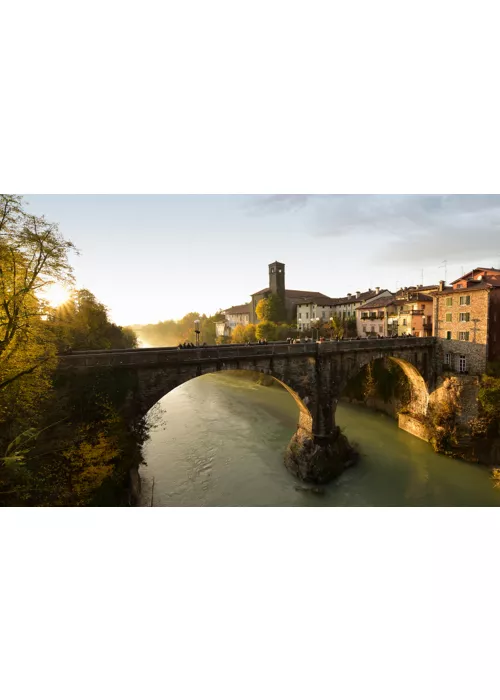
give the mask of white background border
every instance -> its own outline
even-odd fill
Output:
[[[498,193],[498,19],[494,2],[255,2],[18,2],[2,7],[1,63],[3,69],[1,180],[3,191],[51,193]],[[496,698],[498,514],[494,509],[378,509],[19,509],[2,511],[2,621],[0,632],[3,695],[7,698],[218,698],[376,698],[393,699]]]

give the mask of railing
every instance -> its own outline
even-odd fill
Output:
[[[146,365],[169,364],[209,362],[221,360],[261,358],[279,356],[277,357],[325,354],[346,351],[354,352],[358,350],[365,351],[371,347],[391,349],[395,346],[416,345],[428,345],[435,342],[435,338],[384,338],[372,337],[345,339],[340,341],[328,340],[321,343],[314,342],[291,344],[280,342],[267,345],[240,345],[214,346],[189,349],[167,348],[152,348],[132,350],[116,350],[81,352],[64,355],[60,355],[60,366],[64,368],[75,367]]]

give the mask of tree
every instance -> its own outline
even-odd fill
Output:
[[[246,337],[246,330],[244,325],[238,324],[233,330],[231,336],[231,342],[234,344],[242,344],[247,342]]]
[[[109,318],[107,309],[89,290],[81,289],[73,292],[69,301],[56,309],[51,310],[48,316],[48,322],[53,330],[60,350],[64,349],[68,346],[75,350],[92,349],[123,349],[137,347],[138,343],[136,333],[129,328],[125,329],[111,322]]]
[[[285,340],[291,337],[296,337],[297,333],[297,329],[294,325],[288,324],[277,324],[276,329],[276,333],[275,340]]]
[[[257,325],[256,332],[256,338],[259,340],[266,340],[271,341],[275,340],[277,327],[276,324],[270,321],[263,321]]]
[[[338,340],[342,340],[346,332],[346,326],[344,321],[338,316],[333,316],[331,322],[331,331],[334,339]]]
[[[216,323],[224,320],[225,316],[220,310],[211,316],[207,316],[196,312],[191,312],[185,316],[180,321],[170,320],[163,321],[156,324],[150,324],[143,326],[136,326],[135,330],[141,340],[152,346],[174,346],[187,340],[195,342],[195,320],[199,320],[200,342],[212,345],[216,343]]]
[[[252,324],[247,324],[245,327],[245,341],[249,343],[254,343],[256,340],[256,325]]]
[[[22,198],[14,195],[0,195],[0,363],[1,367],[0,390],[20,378],[33,373],[53,357],[53,351],[45,335],[46,327],[41,323],[47,311],[47,303],[42,301],[39,295],[41,291],[53,282],[71,283],[73,279],[68,257],[70,251],[75,250],[73,244],[61,236],[56,225],[47,222],[45,218],[28,214],[23,208]]]
[[[257,316],[260,321],[271,321],[277,323],[286,320],[286,311],[280,296],[272,294],[265,298],[259,301],[256,307],[256,312]]]

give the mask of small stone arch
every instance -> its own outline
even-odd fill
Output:
[[[358,358],[349,358],[347,370],[340,384],[340,394],[343,393],[349,381],[362,371],[364,367],[378,359],[390,360],[399,366],[405,374],[409,382],[411,390],[411,414],[422,417],[427,414],[429,402],[429,391],[425,380],[418,368],[408,359],[404,357],[391,354],[381,353],[372,353],[369,355]]]

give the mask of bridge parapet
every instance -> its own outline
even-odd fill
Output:
[[[315,343],[255,345],[247,346],[243,345],[219,346],[192,349],[158,348],[81,352],[59,356],[60,368],[80,368],[126,366],[145,366],[157,364],[174,364],[209,363],[215,361],[258,358],[285,357],[292,358],[307,355],[312,357],[354,353],[386,353],[392,351],[399,352],[435,346],[436,338],[410,338],[349,340]]]

